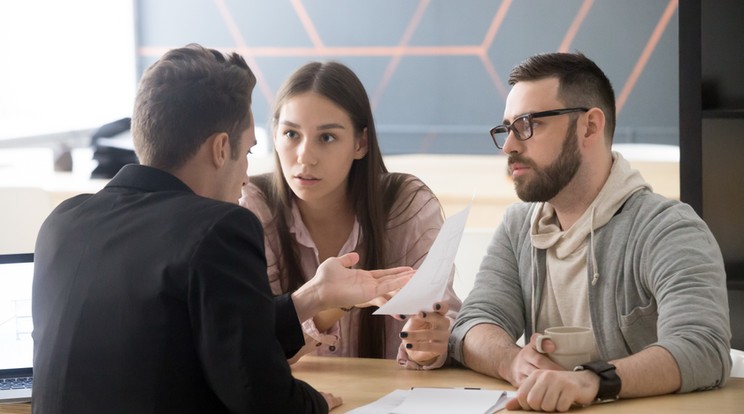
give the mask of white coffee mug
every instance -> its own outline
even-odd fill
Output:
[[[553,327],[546,329],[544,334],[539,334],[536,339],[536,347],[538,352],[546,353],[541,345],[545,339],[550,339],[555,344],[556,348],[554,352],[547,354],[551,359],[566,369],[571,370],[576,366],[590,362],[592,357],[592,352],[594,348],[594,337],[592,329],[587,327],[564,326],[562,327]]]

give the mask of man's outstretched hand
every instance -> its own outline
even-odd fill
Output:
[[[336,258],[330,258],[321,263],[314,277],[291,295],[300,321],[305,321],[324,309],[349,307],[369,301],[377,297],[401,288],[408,282],[415,272],[411,267],[398,267],[389,269],[373,270],[351,269],[359,260],[359,254],[352,252]]]

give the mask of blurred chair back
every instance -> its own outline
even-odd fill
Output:
[[[34,251],[36,238],[41,225],[52,209],[51,199],[48,193],[41,188],[23,187],[0,187],[0,254],[21,253],[29,253]]]

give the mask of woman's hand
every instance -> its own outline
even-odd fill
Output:
[[[433,308],[434,312],[428,312],[422,311],[410,318],[401,331],[400,336],[405,347],[409,359],[423,366],[432,364],[438,358],[442,355],[446,355],[448,347],[448,343],[450,332],[450,320],[445,316],[448,310],[448,305],[445,303],[436,303]]]

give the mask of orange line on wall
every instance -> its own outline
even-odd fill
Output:
[[[616,102],[617,114],[619,114],[627,100],[643,70],[654,50],[661,36],[665,30],[678,5],[678,0],[670,0],[646,45],[631,74],[625,84]]]
[[[291,2],[305,30],[313,45],[317,48],[323,48],[323,43],[315,27],[313,22],[304,6],[300,0],[292,0]]]
[[[418,5],[413,15],[406,28],[399,44],[401,46],[405,46],[409,44],[410,40],[419,24],[430,2],[429,0],[421,0]]]
[[[479,53],[478,54],[480,59],[483,64],[487,74],[488,74],[499,93],[505,99],[507,95],[506,87],[497,71],[490,60],[488,53],[498,31],[504,21],[512,2],[511,0],[503,0],[491,23],[481,44]]]
[[[429,4],[429,0],[421,0],[418,5],[412,17],[407,26],[399,43],[399,49],[396,49],[397,53],[395,53],[386,68],[382,78],[371,100],[371,105],[373,110],[375,109],[384,91],[387,87],[401,60],[403,55],[400,48],[407,46],[425,11]]]
[[[487,55],[488,54],[482,54],[479,56],[482,62],[487,73],[491,79],[502,98],[506,99],[508,93],[506,86],[502,81],[498,73]]]
[[[284,48],[268,47],[220,47],[212,46],[215,48],[224,51],[247,53],[255,57],[319,57],[342,56],[371,56],[375,57],[392,56],[399,54],[413,56],[478,56],[482,54],[482,48],[478,46],[393,46],[345,47],[323,47],[319,48],[305,47],[288,47]],[[138,53],[142,56],[159,56],[173,48],[171,47],[157,47],[145,46],[138,48]]]
[[[231,13],[223,0],[213,0],[217,7],[229,33],[238,47],[236,49],[243,51],[241,53],[256,77],[257,84],[267,102],[270,108],[273,101],[273,94],[254,56],[251,52],[252,51],[247,45]]]
[[[591,9],[593,4],[593,0],[584,0],[581,6],[564,37],[558,50],[560,52],[568,52],[571,44],[583,22],[590,9]]]
[[[348,47],[328,47],[324,46],[301,0],[292,0],[293,5],[308,34],[312,41],[314,47],[248,47],[224,0],[214,0],[228,30],[236,45],[235,47],[214,47],[224,52],[237,52],[244,56],[256,75],[258,86],[270,106],[273,100],[273,94],[255,59],[257,57],[309,57],[313,58],[324,57],[353,56],[392,57],[372,100],[373,106],[377,104],[383,92],[387,87],[403,56],[476,56],[481,59],[488,74],[500,94],[505,98],[507,93],[506,88],[488,57],[488,50],[492,43],[512,4],[512,0],[503,0],[492,21],[481,45],[477,46],[464,45],[460,46],[418,46],[412,47],[407,45],[431,0],[421,0],[401,39],[400,45],[394,46]],[[141,47],[137,50],[140,56],[160,56],[172,48],[170,47]]]
[[[511,5],[512,0],[503,0],[488,29],[481,45],[481,47],[487,51],[490,47],[498,31],[504,20]]]

